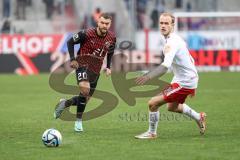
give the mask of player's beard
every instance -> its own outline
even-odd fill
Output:
[[[100,28],[99,26],[99,30],[101,34],[101,35],[105,35],[107,33],[107,29],[105,28]]]

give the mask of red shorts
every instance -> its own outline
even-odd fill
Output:
[[[195,95],[195,89],[189,89],[181,87],[178,83],[174,83],[172,84],[165,89],[163,91],[164,100],[169,103],[172,102],[176,102],[182,104],[184,103],[188,95],[193,96]]]

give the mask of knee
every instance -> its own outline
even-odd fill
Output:
[[[157,106],[153,99],[152,99],[148,101],[149,110],[151,111],[155,110],[156,106]]]
[[[88,96],[90,91],[90,87],[89,82],[80,82],[79,85],[81,94],[84,96]]]
[[[89,89],[84,87],[83,86],[80,90],[81,94],[84,96],[88,96],[89,94]]]

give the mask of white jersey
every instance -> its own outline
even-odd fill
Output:
[[[164,66],[168,68],[170,68],[171,67],[174,74],[174,75],[173,79],[171,83],[177,83],[182,87],[186,88],[193,89],[197,88],[198,82],[198,74],[194,64],[194,60],[190,54],[187,48],[187,46],[185,42],[181,37],[174,33],[172,33],[165,39],[167,43],[165,43],[163,52],[164,56],[164,60],[162,64]]]

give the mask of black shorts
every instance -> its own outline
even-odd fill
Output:
[[[78,84],[82,81],[88,81],[90,84],[90,91],[89,95],[92,96],[94,92],[97,85],[98,80],[99,78],[99,74],[93,73],[95,72],[90,71],[84,67],[79,67],[81,68],[76,69],[76,74],[77,84]]]

